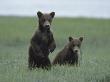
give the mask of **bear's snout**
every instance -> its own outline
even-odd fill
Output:
[[[75,53],[79,52],[77,51],[79,50],[74,50]]]
[[[47,30],[48,32],[50,29],[50,25],[45,25],[45,27]]]
[[[45,30],[50,31],[50,25],[49,21],[45,21],[44,26]]]
[[[75,53],[79,53],[80,51],[80,49],[76,46],[75,48],[74,46],[73,52]]]
[[[50,27],[50,22],[49,21],[45,21],[44,23],[44,27]]]

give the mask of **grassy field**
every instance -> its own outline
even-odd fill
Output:
[[[54,19],[52,26],[52,31],[53,31],[57,46],[56,50],[51,54],[49,56],[52,62],[53,59],[56,55],[64,46],[68,41],[68,37],[70,36],[77,37],[83,36],[84,40],[82,44],[82,53],[83,51],[81,65],[80,67],[60,66],[53,66],[51,70],[49,71],[44,70],[40,69],[29,71],[27,67],[28,51],[28,50],[30,39],[37,28],[37,21],[36,17],[2,17],[1,15],[0,20],[0,82],[110,82],[110,19],[105,19],[85,18],[58,18]]]

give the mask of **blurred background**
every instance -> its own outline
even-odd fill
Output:
[[[0,0],[0,82],[110,82],[110,0]],[[68,39],[69,36],[75,37],[79,37],[83,36],[84,38],[81,48],[82,54],[82,58],[80,67],[71,66],[52,66],[52,68],[50,71],[38,70],[29,71],[28,68],[28,50],[30,43],[30,41],[38,26],[37,10],[38,11],[40,11],[48,13],[48,12],[55,11],[56,13],[55,17],[52,23],[52,30],[54,37],[57,46],[54,52],[49,54],[49,57],[51,61],[52,62],[55,57],[60,50],[64,48],[65,45],[69,42]]]
[[[56,16],[61,16],[72,17],[72,16],[76,17],[80,16],[87,17],[91,17],[106,18],[110,18],[110,0],[0,0],[0,15],[7,15],[24,16],[32,16],[36,15],[36,12],[40,10],[40,11],[47,12],[54,11],[56,12]]]

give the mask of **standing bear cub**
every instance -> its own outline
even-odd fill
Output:
[[[69,42],[64,48],[64,49],[59,52],[53,62],[53,65],[58,64],[62,65],[63,64],[76,65],[77,67],[79,62],[77,61],[79,61],[80,51],[81,44],[83,40],[83,37],[77,38],[78,39],[70,37],[69,38]]]
[[[53,52],[56,47],[55,40],[54,42],[53,34],[50,29],[52,21],[53,17],[54,19],[55,12],[53,12],[46,14],[48,13],[43,14],[43,13],[39,11],[38,13],[37,11],[38,18],[38,22],[39,24],[38,29],[35,33],[31,40],[31,44],[29,48],[29,52],[28,65],[30,69],[38,67],[36,68],[40,68],[47,69],[51,67],[51,64],[49,59],[48,56],[50,52]]]

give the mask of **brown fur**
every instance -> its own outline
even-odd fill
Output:
[[[79,39],[75,39],[71,37],[69,37],[69,43],[63,48],[65,49],[63,49],[58,53],[53,62],[53,65],[58,64],[62,65],[63,64],[67,64],[74,65],[74,64],[78,65],[78,58],[80,54],[78,54],[80,51],[80,47],[83,39],[81,36]]]
[[[29,56],[28,60],[29,68],[31,69],[36,67],[39,68],[45,68],[47,69],[51,67],[51,64],[49,59],[48,56],[50,52],[53,52],[56,47],[55,40],[54,42],[53,34],[50,29],[51,23],[53,18],[55,14],[54,12],[53,12],[49,14],[44,14],[40,12],[37,13],[39,20],[39,25],[38,29],[35,33],[31,40],[31,44],[29,48]]]

